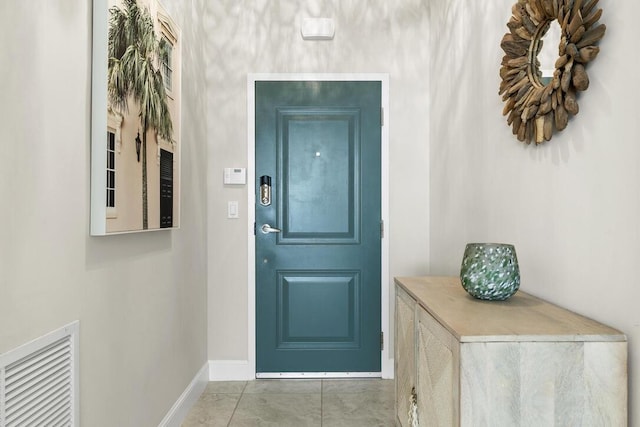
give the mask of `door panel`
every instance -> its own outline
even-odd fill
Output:
[[[380,176],[381,148],[380,112],[381,82],[269,82],[256,82],[256,177],[270,176],[272,203],[266,207],[256,202],[256,366],[257,373],[296,372],[380,372],[380,290],[381,238],[380,234],[381,184]],[[268,224],[281,232],[262,233],[262,224]]]
[[[357,348],[359,335],[359,308],[357,302],[359,298],[359,274],[355,272],[279,272],[278,288],[278,349],[305,348],[309,349],[350,348]],[[309,298],[317,303],[308,305]]]
[[[282,154],[279,170],[279,182],[282,189],[282,214],[280,222],[283,226],[280,243],[285,244],[289,243],[298,244],[356,243],[358,238],[356,234],[359,224],[359,201],[356,196],[359,185],[359,139],[356,131],[359,127],[358,110],[346,111],[340,108],[320,110],[302,107],[298,109],[278,110],[279,122],[278,128],[283,134],[278,140],[278,152]]]

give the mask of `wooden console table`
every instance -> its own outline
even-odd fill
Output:
[[[619,331],[520,291],[508,300],[502,302],[477,300],[466,294],[457,277],[422,277],[418,278],[396,278],[395,343],[396,411],[398,425],[409,426],[412,390],[415,389],[419,426],[627,426],[627,344],[625,335]]]

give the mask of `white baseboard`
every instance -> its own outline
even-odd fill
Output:
[[[249,362],[246,360],[209,360],[209,381],[240,381],[255,380],[255,372],[250,372]]]
[[[382,373],[382,378],[385,379],[394,379],[394,371],[395,363],[394,358],[389,358],[385,364],[383,360]]]
[[[208,378],[209,368],[208,363],[205,363],[178,399],[164,418],[160,423],[158,427],[180,427],[190,410],[197,401],[205,389],[208,382]]]

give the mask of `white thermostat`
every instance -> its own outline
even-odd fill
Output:
[[[224,184],[237,185],[242,185],[246,184],[246,168],[224,168],[224,175],[223,180]]]

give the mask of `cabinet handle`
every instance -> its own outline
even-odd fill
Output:
[[[418,411],[417,404],[417,396],[416,392],[415,387],[412,387],[410,396],[409,415],[408,425],[411,427],[419,427]]]

